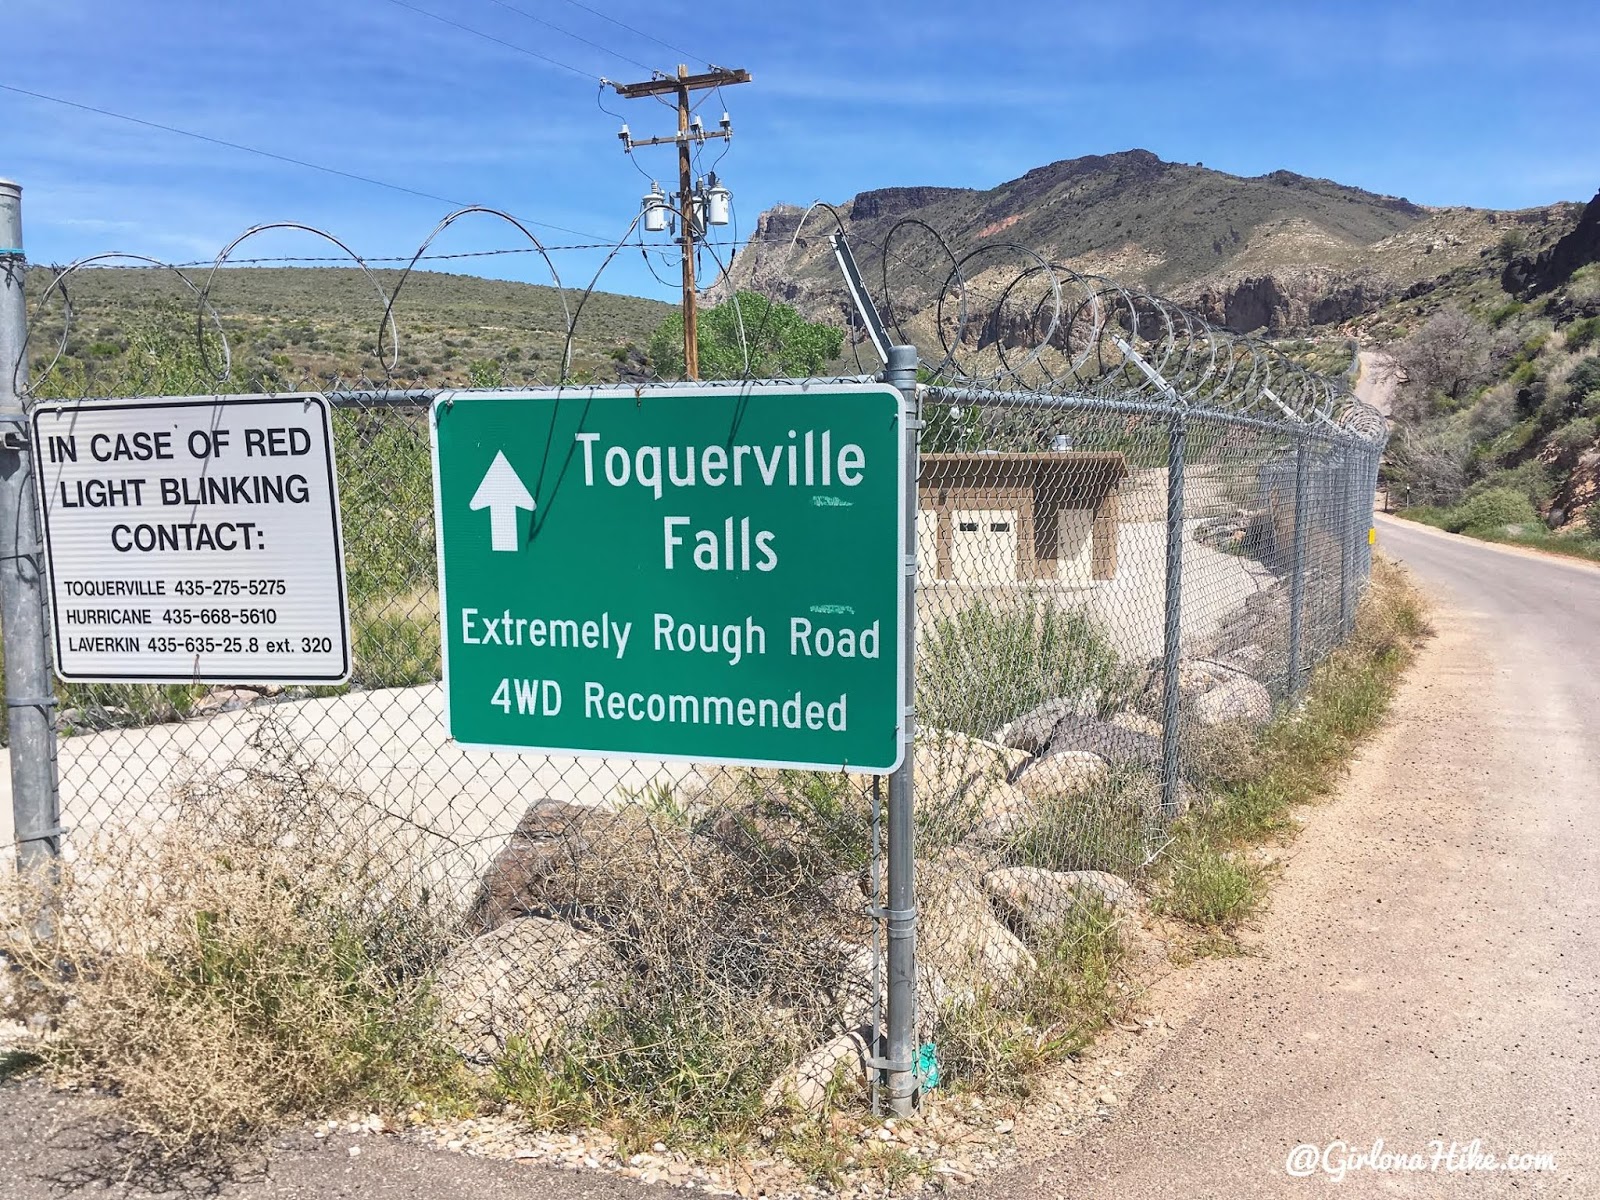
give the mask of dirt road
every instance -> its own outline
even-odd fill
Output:
[[[1392,402],[1397,383],[1393,360],[1389,355],[1374,351],[1360,351],[1358,356],[1360,368],[1353,390],[1356,397],[1374,408],[1385,416],[1392,416]]]
[[[1438,601],[1438,632],[1398,699],[1393,723],[1359,760],[1341,798],[1310,812],[1259,939],[1259,955],[1201,966],[1184,987],[1203,996],[1119,1113],[1045,1163],[982,1188],[981,1196],[1200,1200],[1332,1195],[1331,1177],[1292,1178],[1285,1166],[1294,1147],[1335,1142],[1425,1156],[1423,1170],[1349,1170],[1337,1192],[1346,1196],[1600,1196],[1600,626],[1600,569],[1527,556],[1380,517],[1380,543],[1412,568]],[[1554,1171],[1430,1170],[1435,1143],[1473,1142],[1492,1154],[1552,1153]]]

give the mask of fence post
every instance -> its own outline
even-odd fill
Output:
[[[1339,509],[1341,557],[1339,634],[1341,639],[1349,633],[1353,623],[1353,613],[1357,587],[1355,576],[1358,528],[1356,505],[1359,489],[1355,483],[1354,477],[1357,467],[1358,456],[1352,447],[1347,446],[1340,449]]]
[[[1298,697],[1301,688],[1302,630],[1307,552],[1309,539],[1308,487],[1309,477],[1309,440],[1306,430],[1297,431],[1293,552],[1290,597],[1288,663],[1288,695],[1291,700]]]
[[[882,1051],[890,1109],[895,1116],[909,1116],[917,1106],[916,1043],[917,1003],[914,764],[915,708],[914,702],[917,559],[918,451],[917,436],[919,425],[916,391],[917,350],[912,346],[891,346],[883,381],[902,391],[902,419],[906,431],[905,480],[901,517],[906,540],[903,569],[904,609],[904,752],[902,764],[890,777],[887,818],[887,885],[886,904],[888,989],[886,1046]]]
[[[1169,436],[1167,482],[1165,621],[1162,722],[1163,736],[1161,799],[1163,815],[1169,822],[1179,816],[1181,797],[1179,769],[1180,757],[1180,659],[1182,628],[1181,607],[1185,496],[1186,415],[1176,408],[1169,416]]]
[[[20,185],[0,179],[0,631],[3,635],[5,699],[7,709],[14,830],[19,870],[48,869],[59,852],[60,834],[53,709],[55,703],[49,658],[41,543],[37,513],[34,470],[21,391],[26,387],[27,365],[24,356],[27,327]]]

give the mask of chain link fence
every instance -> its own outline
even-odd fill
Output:
[[[958,282],[960,320],[934,314],[908,402],[920,417],[920,467],[907,505],[916,557],[914,740],[905,771],[912,822],[892,832],[914,855],[915,909],[890,895],[889,778],[628,759],[467,753],[445,736],[426,391],[331,391],[354,653],[351,683],[340,688],[56,683],[47,711],[60,828],[13,829],[11,804],[0,805],[0,841],[55,854],[60,880],[33,915],[54,922],[49,952],[115,1003],[75,1032],[105,1054],[139,1036],[151,1055],[204,1071],[197,1038],[136,1028],[157,1002],[206,1026],[190,968],[205,963],[213,988],[235,988],[229,1037],[260,1038],[249,1017],[264,1005],[379,1009],[398,1031],[414,1021],[507,1093],[567,1120],[607,1111],[752,1127],[775,1106],[876,1105],[886,1071],[898,1102],[944,1075],[982,1080],[993,1066],[996,1011],[1031,1012],[1140,901],[1140,887],[1185,809],[1202,801],[1215,761],[1294,702],[1310,671],[1348,632],[1370,568],[1370,516],[1383,420],[1264,346],[1215,331],[1168,304],[1057,268]],[[913,1011],[900,999],[899,1045],[889,1040],[890,943],[914,948]],[[241,1088],[266,1106],[299,1067],[262,1052]],[[282,983],[294,971],[339,985],[310,999]]]

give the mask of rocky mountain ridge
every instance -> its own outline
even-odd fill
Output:
[[[1502,242],[1537,256],[1574,228],[1580,206],[1563,203],[1514,212],[1432,207],[1282,170],[1249,179],[1132,150],[1050,163],[988,190],[904,185],[865,191],[834,208],[872,290],[881,291],[886,251],[890,284],[906,317],[929,310],[958,256],[987,249],[969,264],[977,275],[997,267],[1010,245],[1086,274],[1094,274],[1184,300],[1207,319],[1235,330],[1280,336],[1347,322],[1410,294],[1421,295],[1461,272],[1498,272],[1503,264]],[[832,217],[783,205],[762,214],[751,242],[736,259],[729,276],[737,287],[754,287],[797,305],[813,317],[852,321],[828,241]],[[945,238],[948,252],[918,223],[923,223]],[[726,278],[713,289],[713,299],[727,291]]]

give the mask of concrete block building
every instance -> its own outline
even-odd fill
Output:
[[[922,456],[919,480],[918,549],[921,580],[983,587],[1050,584],[1084,587],[1116,577],[1120,486],[1128,471],[1121,453],[1060,451],[1031,453],[935,453]]]

